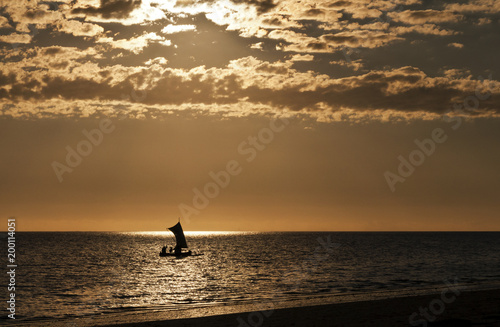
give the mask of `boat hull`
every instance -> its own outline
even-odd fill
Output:
[[[195,256],[199,256],[204,254],[196,253],[190,253],[186,252],[178,254],[172,253],[164,253],[160,252],[159,255],[161,257],[182,257]]]

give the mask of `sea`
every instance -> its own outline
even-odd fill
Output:
[[[171,232],[18,232],[16,236],[16,262],[15,275],[16,321],[35,321],[55,318],[80,317],[120,312],[148,310],[171,310],[264,301],[284,302],[295,300],[321,298],[340,299],[355,295],[360,299],[370,299],[374,294],[395,296],[437,291],[451,284],[472,288],[479,287],[493,287],[500,283],[500,233],[490,232],[185,232],[189,247],[205,254],[201,256],[181,258],[160,257],[159,252],[164,245],[175,245]],[[0,238],[3,271],[1,275],[2,301],[7,301],[7,238]],[[3,319],[9,313],[4,309]]]

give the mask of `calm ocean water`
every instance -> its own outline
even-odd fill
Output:
[[[54,317],[82,316],[127,310],[170,309],[219,304],[229,304],[266,299],[281,300],[329,295],[391,291],[400,292],[436,287],[446,280],[469,284],[490,284],[500,282],[500,233],[395,233],[275,232],[271,233],[249,232],[186,232],[189,246],[200,250],[206,255],[181,259],[159,257],[158,252],[164,244],[175,244],[171,234],[147,232],[127,233],[62,232],[32,233],[17,233],[17,271],[16,280],[17,318],[27,320]],[[2,246],[1,256],[6,259],[6,246]],[[2,273],[2,286],[7,284],[6,274]]]

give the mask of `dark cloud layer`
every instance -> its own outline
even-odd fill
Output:
[[[269,11],[275,7],[276,7],[276,5],[275,0],[230,0],[235,3],[240,4],[247,4],[252,5],[257,7],[259,13],[264,13]]]
[[[476,90],[482,89],[478,106],[469,112],[470,114],[487,113],[500,113],[499,93],[498,82],[461,79],[450,80],[444,77],[431,78],[413,66],[389,71],[378,71],[358,76],[339,79],[329,79],[316,74],[305,74],[289,67],[291,63],[277,62],[272,64],[258,61],[253,57],[245,60],[236,62],[224,69],[210,70],[196,68],[185,75],[171,69],[143,69],[116,83],[111,82],[112,76],[117,71],[101,71],[100,79],[86,78],[68,78],[46,75],[39,80],[29,78],[14,83],[14,75],[0,75],[0,81],[4,84],[11,84],[11,88],[0,93],[0,97],[16,102],[27,99],[31,101],[57,99],[73,100],[126,101],[131,90],[140,90],[146,95],[140,100],[143,105],[165,105],[202,104],[208,106],[232,104],[236,105],[242,101],[254,107],[265,105],[279,109],[335,112],[344,109],[352,109],[361,111],[380,110],[394,110],[402,112],[424,112],[436,114],[442,114],[476,94]],[[282,85],[274,83],[274,79],[283,81]],[[155,76],[154,81],[150,79],[151,75]]]
[[[82,8],[76,8],[72,10],[72,13],[77,14],[83,14],[91,16],[96,16],[101,17],[106,19],[113,18],[127,18],[132,11],[137,8],[141,5],[141,0],[100,0],[101,2],[99,7],[94,7],[90,6]]]

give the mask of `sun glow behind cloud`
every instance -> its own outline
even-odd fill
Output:
[[[129,111],[129,117],[159,116],[168,104],[168,111],[189,108],[240,116],[263,112],[309,115],[323,121],[369,117],[378,120],[382,116],[438,118],[472,94],[494,67],[481,70],[473,66],[474,74],[456,80],[442,73],[447,70],[465,68],[458,62],[450,68],[444,59],[434,58],[432,64],[418,57],[406,61],[403,56],[382,60],[380,54],[405,46],[418,53],[420,46],[445,55],[474,50],[463,37],[467,26],[481,26],[483,36],[493,32],[500,11],[494,2],[477,1],[470,4],[435,4],[425,8],[418,0],[333,2],[329,1],[259,1],[220,0],[192,1],[113,0],[47,3],[43,2],[22,3],[8,0],[2,22],[2,74],[6,81],[0,92],[5,104],[3,114],[15,117],[78,115],[82,110],[60,109],[52,103],[62,100],[77,101],[88,108],[84,112],[111,114],[118,108]],[[478,107],[464,113],[476,117],[498,117],[498,82],[494,78],[486,85],[492,96]],[[72,46],[61,46],[53,33],[58,33],[71,40]],[[138,102],[129,95],[134,92],[143,92],[146,96]],[[478,20],[475,15],[481,11],[485,16]],[[205,64],[216,60],[221,62],[216,65]],[[74,52],[86,55],[66,55]],[[427,94],[423,102],[421,92]],[[466,33],[475,33],[474,27]]]

